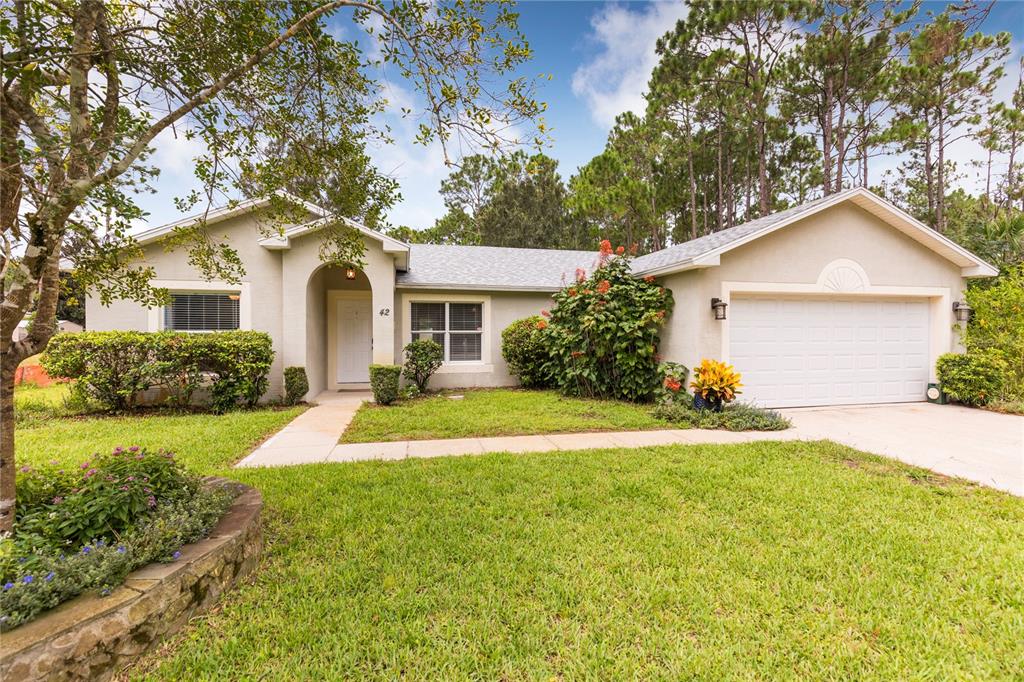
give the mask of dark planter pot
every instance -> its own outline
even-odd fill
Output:
[[[719,400],[707,400],[699,394],[695,394],[693,400],[693,405],[696,410],[708,410],[714,412],[721,412],[723,408],[723,403]]]

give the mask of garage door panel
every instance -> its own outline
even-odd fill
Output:
[[[730,356],[732,364],[743,374],[743,398],[763,405],[776,407],[922,400],[927,383],[929,309],[926,301],[896,301],[880,299],[762,298],[734,296],[730,306]]]

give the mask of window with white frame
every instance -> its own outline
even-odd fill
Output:
[[[483,303],[443,302],[411,302],[411,335],[413,340],[432,339],[441,345],[444,350],[444,362],[478,362],[482,360],[483,310]]]
[[[171,302],[164,309],[164,329],[180,331],[221,331],[236,330],[240,328],[240,294],[231,292],[171,292],[170,296]]]

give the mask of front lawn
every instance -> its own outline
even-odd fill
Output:
[[[795,678],[1011,678],[1024,654],[1020,630],[1024,617],[1024,500],[827,443],[789,442],[502,455],[239,470],[224,468],[299,412],[299,408],[212,415],[160,415],[138,418],[59,418],[18,426],[19,462],[61,461],[70,464],[117,445],[170,447],[200,473],[222,472],[260,489],[265,497],[266,560],[253,582],[223,596],[223,604],[129,673],[153,679],[446,679]]]
[[[614,401],[590,400],[566,397],[552,391],[505,389],[487,389],[443,393],[383,407],[367,403],[361,408],[341,438],[341,442],[365,442],[515,435],[568,432],[630,430],[673,428],[670,424],[651,415],[651,406]]]
[[[253,583],[226,595],[222,606],[131,674],[162,680],[199,679],[1007,679],[1016,676],[1023,656],[1024,500],[827,443],[789,442],[484,456],[233,471],[232,475],[262,490],[267,504],[267,556]]]
[[[200,473],[207,473],[230,466],[262,441],[296,417],[304,408],[240,410],[223,415],[178,413],[167,411],[154,411],[131,416],[69,415],[64,405],[66,384],[43,388],[20,386],[15,389],[16,407],[21,410],[16,427],[16,457],[18,464],[40,464],[55,460],[63,464],[76,463],[97,452],[108,452],[119,446],[139,445],[154,450],[161,449],[174,450],[185,465]]]

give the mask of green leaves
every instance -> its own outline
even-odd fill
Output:
[[[551,381],[544,368],[549,356],[542,327],[548,323],[540,316],[532,316],[514,322],[502,331],[502,355],[506,362],[510,373],[518,377],[524,387],[534,388],[547,386]]]
[[[152,388],[164,388],[171,403],[180,407],[189,405],[194,392],[205,379],[210,381],[212,408],[223,413],[241,402],[252,407],[267,390],[267,378],[274,355],[270,336],[262,332],[242,331],[207,333],[109,331],[59,335],[51,340],[41,362],[51,376],[77,380],[78,386],[109,410],[122,411],[133,409],[144,392]]]
[[[405,363],[401,373],[407,380],[412,381],[420,392],[426,391],[430,377],[441,367],[444,357],[444,350],[441,345],[431,339],[419,339],[409,343],[404,347]]]
[[[433,228],[411,235],[415,241],[429,243],[480,244],[494,246],[530,246],[538,248],[580,248],[579,235],[575,233],[565,206],[566,188],[559,174],[557,161],[541,153],[530,156],[521,150],[509,155],[494,157],[479,154],[466,157],[457,169],[441,183],[441,192],[449,212],[436,222]]]
[[[542,369],[563,392],[570,395],[643,401],[650,399],[659,379],[657,372],[659,330],[673,306],[671,293],[651,278],[638,279],[631,275],[629,257],[621,246],[613,256],[611,243],[607,240],[602,243],[597,267],[589,277],[583,272],[577,273],[577,281],[554,295],[555,305],[543,325],[542,339],[547,347],[550,358]]]
[[[402,367],[398,365],[384,365],[372,364],[369,368],[370,381],[375,403],[379,405],[390,405],[399,397],[399,386]]]
[[[967,302],[973,309],[971,319],[962,331],[964,344],[969,356],[991,352],[998,353],[1005,367],[1000,378],[1001,396],[989,396],[1020,400],[1024,399],[1024,265],[1017,265],[999,278],[992,286],[971,288],[966,293]]]
[[[948,353],[939,357],[936,364],[936,371],[943,391],[955,400],[969,405],[982,406],[999,397],[1008,365],[1001,352],[995,349],[969,351],[965,354]]]

